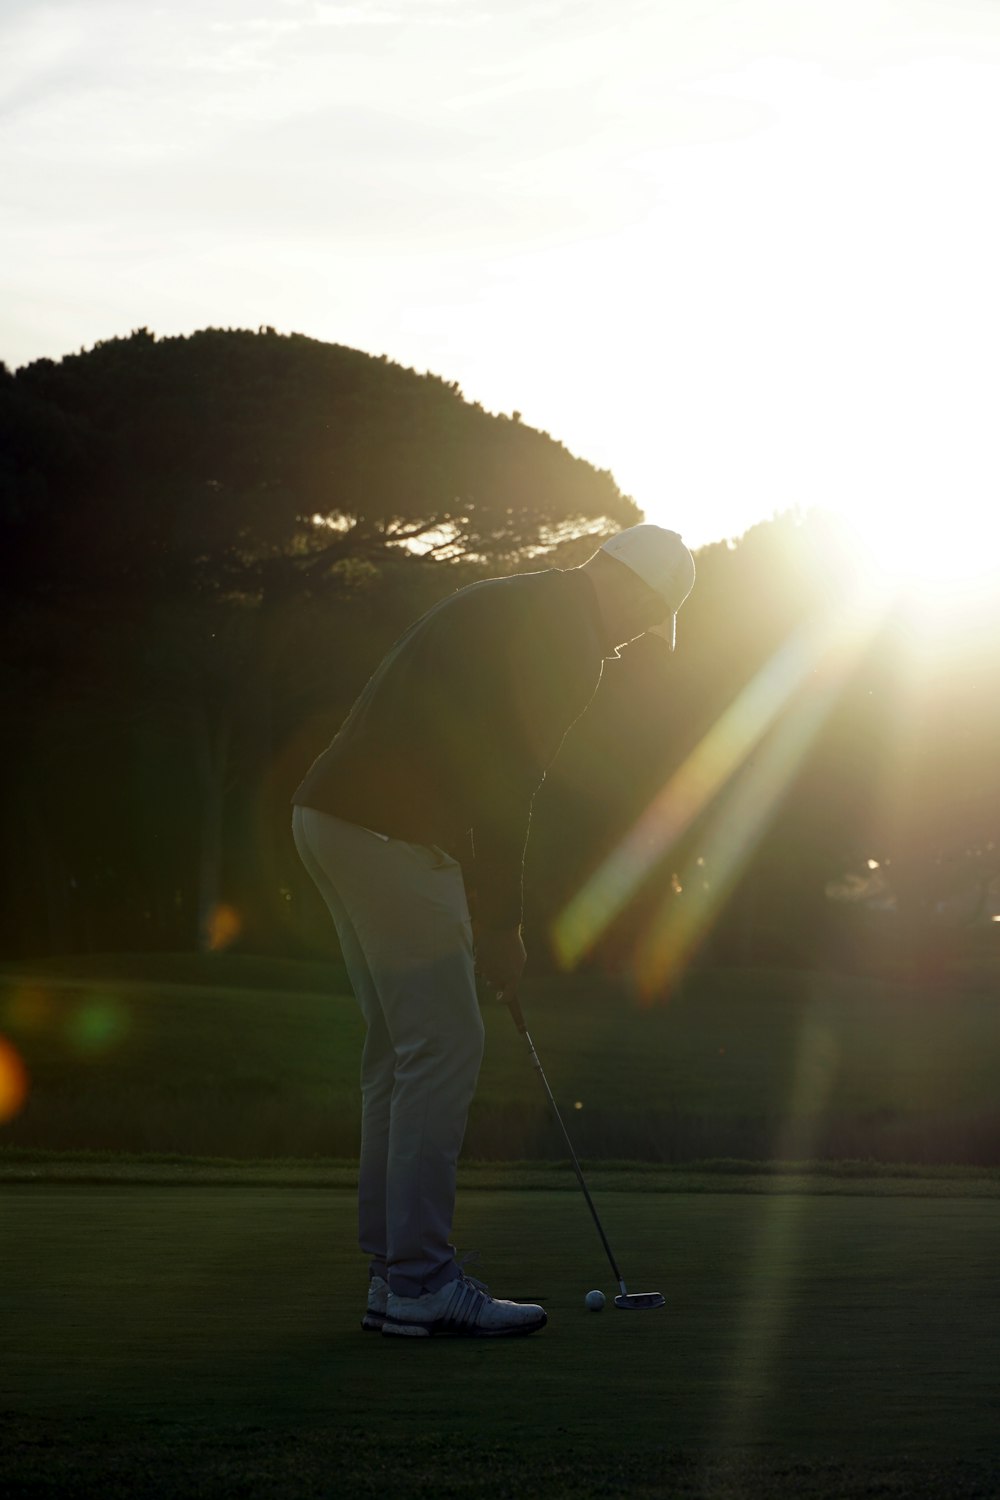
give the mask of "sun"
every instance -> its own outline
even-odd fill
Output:
[[[945,515],[933,522],[892,518],[871,526],[869,536],[873,552],[887,576],[898,583],[917,586],[936,585],[961,592],[965,585],[996,569],[1000,543],[1000,515],[984,511],[973,517],[959,512]]]
[[[1000,593],[1000,508],[974,506],[957,501],[944,507],[925,505],[890,507],[837,516],[850,541],[871,589],[881,595],[917,604],[935,616],[960,614],[996,602]]]

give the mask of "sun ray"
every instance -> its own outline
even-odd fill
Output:
[[[866,576],[848,597],[831,602],[784,643],[724,713],[612,852],[557,915],[551,932],[555,951],[564,968],[572,968],[588,952],[692,824],[723,792],[754,752],[764,747],[751,768],[750,780],[715,818],[710,837],[724,880],[713,889],[714,902],[734,880],[788,780],[836,698],[845,679],[891,602],[891,594]],[[668,915],[679,907],[670,895],[663,904],[666,924],[646,959],[655,973],[687,951],[709,917],[708,911],[673,918]]]
[[[738,778],[731,781],[714,808],[700,854],[713,874],[710,887],[691,870],[681,876],[682,896],[668,895],[662,904],[660,920],[651,923],[636,955],[636,977],[640,993],[649,999],[684,965],[738,880],[782,798],[789,783],[837,699],[842,686],[868,636],[868,629],[853,631],[850,638],[838,632],[830,642],[821,670],[799,682],[792,701]]]
[[[774,1178],[774,1189],[753,1202],[758,1211],[734,1343],[732,1397],[725,1415],[725,1443],[736,1450],[753,1441],[757,1429],[769,1426],[770,1409],[779,1387],[775,1371],[781,1339],[794,1308],[794,1280],[811,1199],[805,1194],[789,1191],[788,1179]],[[816,1143],[828,1112],[840,1062],[840,1045],[837,1029],[820,997],[810,997],[802,1010],[787,1103],[773,1148],[773,1159],[782,1162],[807,1162],[814,1157]]]

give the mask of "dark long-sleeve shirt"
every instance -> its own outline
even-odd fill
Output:
[[[293,796],[293,803],[318,809],[392,837],[441,847],[464,863],[467,884],[475,888],[479,921],[487,927],[518,926],[522,916],[523,863],[533,798],[569,727],[590,703],[599,683],[606,649],[599,603],[591,580],[582,570],[552,570],[475,582],[439,602],[414,623],[393,646],[369,680],[331,744],[317,758]],[[469,871],[470,833],[475,869]]]

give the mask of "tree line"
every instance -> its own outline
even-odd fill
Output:
[[[643,518],[613,479],[516,417],[489,414],[451,383],[354,350],[296,335],[216,329],[161,340],[145,328],[77,354],[0,372],[0,513],[2,517],[4,905],[0,915],[0,950],[7,958],[71,952],[240,946],[255,952],[323,954],[332,932],[291,846],[289,797],[312,757],[328,742],[387,647],[429,605],[473,579],[582,562],[606,535]],[[535,964],[646,965],[659,984],[700,955],[719,960],[870,964],[887,946],[931,960],[948,945],[988,942],[1000,897],[1000,713],[996,701],[1000,609],[991,601],[935,656],[914,649],[912,606],[859,602],[857,558],[830,520],[806,511],[777,516],[697,554],[698,584],[683,610],[678,654],[643,639],[606,664],[597,698],[567,739],[535,802],[527,861],[526,936]],[[567,954],[559,923],[587,889],[593,892],[587,937]],[[601,895],[617,858],[619,899]]]

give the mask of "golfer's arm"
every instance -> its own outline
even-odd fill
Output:
[[[543,776],[536,772],[520,777],[506,779],[501,785],[494,785],[473,826],[474,870],[477,916],[481,926],[499,929],[520,927],[523,909],[523,866],[533,798]]]
[[[555,758],[570,723],[578,716],[596,687],[593,681],[579,688],[578,675],[557,656],[536,648],[530,635],[521,637],[514,622],[503,640],[503,650],[485,679],[489,685],[489,721],[478,810],[473,820],[474,877],[479,925],[492,928],[518,928],[523,908],[523,866],[534,796],[544,781],[547,768]]]

